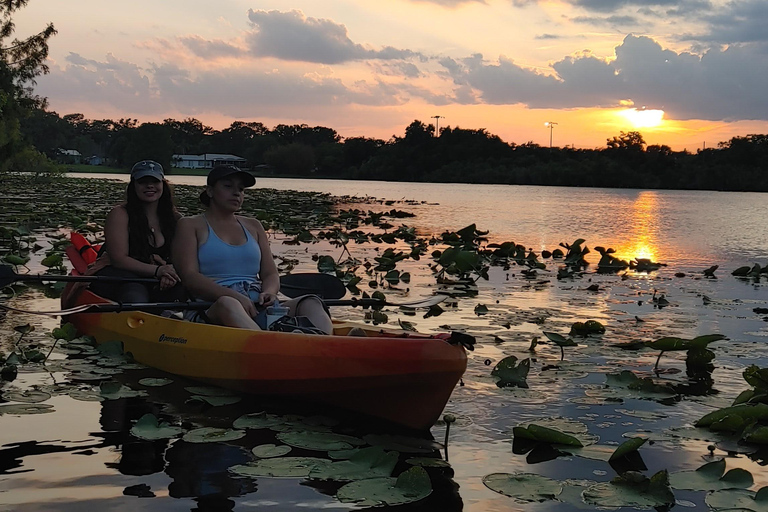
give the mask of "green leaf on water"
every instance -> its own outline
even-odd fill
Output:
[[[54,253],[44,258],[41,262],[42,265],[49,268],[54,267],[59,267],[63,265],[63,259],[62,254],[58,253]]]
[[[22,257],[17,255],[11,254],[6,254],[3,258],[6,262],[12,265],[25,265],[31,259],[28,257]]]
[[[431,483],[429,477],[424,469],[420,467],[412,467],[396,478],[388,477],[366,479],[346,484],[337,491],[337,498],[343,503],[355,503],[361,506],[393,506],[416,502],[426,498],[432,491]]]
[[[241,397],[235,396],[215,396],[193,395],[184,402],[187,403],[191,403],[200,402],[205,403],[212,406],[220,406],[231,405],[237,403],[241,401]]]
[[[152,441],[162,439],[170,439],[175,437],[184,432],[183,428],[177,426],[173,426],[166,422],[160,422],[156,416],[148,413],[143,415],[130,429],[131,434],[141,439]]]
[[[262,411],[262,412],[246,414],[240,417],[233,422],[233,427],[239,429],[265,429],[285,423],[282,417],[276,415],[268,414]]]
[[[319,451],[344,450],[365,444],[361,439],[355,437],[327,432],[316,432],[306,431],[304,432],[282,432],[277,434],[277,439],[288,445],[293,447]]]
[[[514,387],[529,388],[526,380],[530,369],[530,359],[526,358],[517,364],[518,358],[515,356],[508,356],[501,360],[497,364],[490,374],[498,379],[497,385],[500,387]]]
[[[51,398],[51,394],[47,392],[33,389],[23,391],[19,390],[9,390],[3,391],[2,396],[3,399],[10,402],[37,403],[43,402]]]
[[[184,389],[193,395],[214,396],[232,396],[232,391],[217,387],[207,386],[191,386],[189,387],[185,387]]]
[[[696,427],[708,427],[714,423],[722,420],[729,416],[739,417],[743,422],[760,421],[768,419],[768,405],[760,403],[757,404],[742,404],[730,407],[723,408],[707,414],[698,420],[695,424]]]
[[[489,311],[487,306],[483,304],[477,304],[474,309],[474,313],[479,316],[487,314]]]
[[[149,387],[162,387],[171,384],[173,380],[165,378],[144,378],[137,381],[142,385]]]
[[[601,507],[631,507],[641,509],[648,509],[673,505],[676,499],[669,485],[669,478],[666,469],[654,474],[650,479],[639,473],[633,471],[629,471],[615,478],[610,482],[599,483],[591,486],[582,493],[583,500],[586,504]]]
[[[52,335],[55,339],[59,339],[67,341],[73,341],[77,336],[77,331],[74,325],[68,322],[57,328],[52,329]]]
[[[251,450],[254,455],[255,456],[262,459],[268,458],[281,457],[289,453],[293,450],[290,446],[284,445],[276,445],[271,443],[269,444],[264,444],[256,446]]]
[[[249,477],[273,477],[296,478],[304,478],[308,477],[311,471],[316,468],[331,464],[330,460],[311,457],[277,457],[273,458],[261,459],[248,464],[232,466],[227,470],[237,475]]]
[[[318,271],[322,273],[335,273],[337,268],[336,262],[333,257],[327,255],[323,255],[318,257],[317,265]]]
[[[35,327],[30,324],[26,324],[22,325],[14,326],[13,329],[17,332],[23,335],[28,334],[34,331]]]
[[[513,428],[513,436],[517,438],[527,439],[550,444],[557,444],[580,447],[584,446],[578,438],[562,432],[558,430],[534,424],[531,424],[526,427],[522,427],[518,426]]]
[[[705,503],[714,511],[737,510],[750,510],[754,512],[768,512],[768,487],[764,487],[755,492],[744,489],[731,489],[719,490],[708,494],[705,499]]]
[[[184,433],[183,440],[188,442],[195,443],[223,442],[236,440],[245,436],[246,432],[242,430],[227,429],[210,427],[203,427]]]
[[[42,414],[55,412],[53,406],[48,404],[13,404],[11,405],[0,405],[0,416],[7,414],[12,415]]]
[[[373,446],[361,449],[355,453],[347,460],[338,461],[311,471],[309,477],[314,479],[340,481],[355,481],[369,478],[390,477],[399,459],[399,453],[394,451],[388,452],[379,447]]]
[[[629,439],[621,444],[614,452],[611,456],[609,460],[611,461],[619,459],[633,452],[636,452],[646,441],[646,439],[637,437]]]
[[[496,492],[515,499],[515,501],[522,503],[528,503],[543,502],[556,499],[563,489],[562,483],[540,475],[528,473],[493,473],[483,477],[482,481],[486,487]]]

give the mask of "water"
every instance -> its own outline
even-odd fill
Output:
[[[415,213],[420,234],[427,236],[458,229],[473,223],[481,230],[488,230],[491,242],[515,241],[535,250],[554,249],[561,243],[570,243],[583,237],[591,248],[597,245],[614,248],[621,259],[646,258],[684,268],[708,267],[714,264],[735,264],[766,263],[768,254],[768,201],[763,193],[586,188],[495,185],[446,184],[335,180],[259,178],[256,186],[284,190],[318,191],[338,196],[414,201],[406,208],[396,207]],[[206,178],[202,176],[169,176],[171,183],[204,186]],[[114,178],[114,175],[85,175]],[[590,259],[595,261],[600,258],[593,255]]]
[[[726,405],[747,387],[740,374],[750,363],[768,367],[767,324],[752,308],[768,306],[765,279],[745,281],[729,276],[732,268],[766,262],[768,238],[764,222],[768,207],[763,194],[339,181],[259,178],[262,187],[323,192],[360,197],[360,208],[382,211],[396,208],[417,214],[403,221],[427,237],[475,223],[494,242],[514,241],[539,251],[584,238],[588,246],[613,247],[621,259],[648,258],[668,265],[656,272],[601,276],[592,270],[574,279],[556,280],[557,263],[547,261],[547,270],[532,279],[521,276],[520,267],[491,267],[489,279],[477,281],[476,293],[462,297],[438,317],[411,316],[389,307],[390,324],[405,319],[424,332],[460,329],[478,337],[464,380],[445,409],[459,419],[451,428],[448,457],[453,473],[430,472],[434,493],[427,501],[411,506],[416,510],[576,510],[576,504],[549,501],[539,505],[523,504],[488,489],[481,479],[493,472],[527,472],[558,479],[610,480],[617,472],[605,462],[571,456],[549,459],[533,453],[512,453],[512,427],[557,416],[582,423],[600,444],[614,447],[631,435],[655,436],[655,443],[641,447],[646,476],[665,468],[671,472],[699,467],[712,440],[707,433],[680,434],[676,429],[689,425],[704,413]],[[145,390],[149,396],[98,403],[76,401],[66,396],[53,396],[54,414],[0,416],[0,510],[78,510],[85,508],[123,510],[239,510],[258,506],[281,510],[347,509],[333,497],[338,486],[301,479],[240,479],[229,474],[226,467],[252,459],[250,447],[276,442],[274,432],[259,429],[238,442],[196,445],[182,441],[141,442],[128,433],[133,420],[150,411],[190,426],[223,426],[246,410],[287,411],[278,404],[252,403],[200,411],[190,406],[180,378],[168,388],[146,388],[136,383],[142,377],[154,375],[151,370],[132,371],[118,377],[132,388]],[[607,374],[627,369],[651,378],[658,351],[621,351],[616,344],[668,336],[692,337],[717,331],[730,339],[713,344],[715,369],[702,375],[688,375],[683,353],[670,352],[661,357],[659,381],[687,387],[680,400],[668,402],[606,386]],[[602,338],[578,339],[578,347],[565,347],[563,362],[559,347],[546,343],[529,352],[531,339],[546,330],[567,335],[572,322],[592,319],[605,323],[608,332]],[[489,373],[500,360],[511,355],[532,360],[527,389],[498,387]],[[410,290],[389,290],[394,299],[430,294],[437,286],[429,268],[430,258],[407,260],[397,267],[413,274]],[[286,246],[278,234],[272,243],[274,252],[301,260],[304,269],[312,269],[311,254],[338,254],[340,249],[321,244]],[[728,456],[727,468],[742,467],[752,472],[757,487],[768,484],[768,477],[760,466],[766,455]],[[54,368],[50,373],[21,374],[13,386],[49,385],[65,376]],[[354,258],[370,260],[379,253],[379,245],[349,245]],[[123,495],[124,488],[147,484],[156,495],[152,500]],[[19,299],[30,308],[55,309],[56,301],[37,296]],[[703,492],[675,491],[676,498],[703,507]],[[358,309],[334,308],[334,316],[360,321],[363,314]],[[171,176],[172,183],[202,185],[206,178]],[[655,290],[666,295],[671,305],[661,308],[651,300]],[[718,264],[717,279],[705,279],[701,270]],[[432,428],[433,437],[441,442],[446,432],[444,423]],[[357,436],[370,427],[346,426]],[[54,323],[35,318],[42,331]],[[474,314],[477,305],[487,306],[488,314]],[[61,364],[67,357],[57,353],[54,358]],[[599,256],[594,252],[587,257],[594,264]],[[391,205],[369,199],[397,201]],[[586,290],[596,283],[600,291]]]

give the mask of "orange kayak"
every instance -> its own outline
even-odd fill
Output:
[[[417,430],[428,430],[440,416],[454,388],[466,369],[467,356],[463,345],[448,343],[448,334],[430,335],[334,321],[334,335],[320,335],[249,330],[188,322],[143,312],[77,313],[67,318],[80,332],[94,337],[97,342],[121,340],[126,353],[130,353],[137,362],[170,373],[245,393],[268,395],[326,404],[385,420]],[[77,298],[77,305],[109,302],[85,289]],[[366,331],[367,337],[345,335],[356,326]]]

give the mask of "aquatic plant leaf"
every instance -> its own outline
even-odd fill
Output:
[[[664,337],[647,343],[646,345],[651,348],[664,351],[688,350],[690,348],[689,343],[690,340],[674,337]]]
[[[241,401],[241,397],[235,396],[215,396],[193,395],[184,402],[187,403],[202,402],[212,406],[222,406],[229,405],[237,403]]]
[[[335,273],[337,268],[336,263],[333,257],[327,255],[323,255],[318,258],[317,263],[317,267],[319,272],[324,273]]]
[[[498,378],[497,386],[502,387],[514,387],[529,388],[526,381],[530,368],[530,359],[526,358],[517,364],[518,358],[514,356],[508,356],[497,363],[497,364],[491,372],[491,375]]]
[[[3,258],[6,262],[12,265],[25,265],[31,259],[28,257],[22,257],[17,255],[11,254],[6,254]]]
[[[51,398],[51,394],[44,391],[30,389],[25,391],[15,390],[7,390],[2,393],[2,398],[7,401],[11,402],[34,403],[38,403],[43,402]]]
[[[329,432],[314,432],[310,431],[300,432],[292,431],[294,432],[282,432],[277,434],[277,439],[290,446],[309,450],[324,451],[348,449],[365,444],[361,439],[355,437]]]
[[[748,275],[751,269],[751,267],[747,266],[743,266],[736,269],[730,273],[734,276],[739,277],[744,277]]]
[[[113,340],[101,343],[96,347],[98,351],[101,355],[108,356],[120,356],[124,353],[122,341]]]
[[[227,471],[241,476],[252,477],[307,478],[313,469],[331,464],[330,460],[311,457],[277,457],[273,458],[261,459],[248,464],[232,466]]]
[[[557,345],[561,347],[577,346],[578,344],[571,339],[563,336],[559,334],[551,332],[542,332],[549,340],[553,342]]]
[[[608,461],[613,461],[624,457],[633,452],[636,452],[647,440],[643,438],[632,438],[622,443],[614,452],[610,457]]]
[[[61,339],[69,342],[73,340],[77,337],[77,331],[74,325],[68,322],[59,327],[53,329],[51,333],[54,339]]]
[[[442,468],[447,468],[451,467],[450,463],[444,459],[432,457],[414,457],[408,458],[405,462],[412,465],[417,466],[423,467]]]
[[[144,378],[137,381],[142,385],[149,387],[162,387],[171,384],[173,380],[165,378]]]
[[[711,343],[725,339],[726,339],[726,336],[721,334],[710,334],[696,337],[690,340],[690,349],[700,349],[705,348]]]
[[[682,471],[670,474],[670,485],[676,489],[687,490],[710,491],[731,488],[748,488],[752,486],[754,481],[752,475],[747,471],[740,468],[733,469],[724,474],[726,463],[725,459],[719,460],[705,464],[693,471]]]
[[[752,428],[748,428],[742,435],[742,439],[746,442],[755,444],[768,445],[768,426],[753,426]]]
[[[286,445],[276,445],[271,443],[269,444],[264,444],[256,446],[251,450],[255,457],[262,458],[262,459],[267,458],[281,457],[291,452],[292,448]]]
[[[432,490],[430,479],[425,470],[420,467],[412,467],[396,478],[387,477],[366,479],[349,483],[341,487],[337,493],[337,498],[343,503],[356,503],[361,506],[393,506],[416,502],[425,498],[431,494]]]
[[[760,368],[756,365],[751,365],[744,370],[742,375],[746,382],[752,386],[757,390],[764,391],[768,390],[768,368]]]
[[[750,510],[754,512],[768,512],[768,493],[765,491],[768,487],[762,487],[757,493],[744,489],[731,489],[719,490],[708,494],[705,498],[705,502],[713,511],[728,510]]]
[[[35,327],[28,323],[27,324],[14,326],[13,329],[17,332],[21,334],[28,334],[34,331]]]
[[[707,414],[698,420],[695,424],[696,427],[707,427],[718,421],[722,420],[728,416],[737,416],[746,422],[757,421],[768,419],[768,405],[760,403],[756,404],[742,404],[717,410]]]
[[[518,502],[525,503],[543,502],[555,499],[561,493],[563,488],[561,483],[543,476],[529,473],[493,473],[483,477],[482,481],[486,487],[500,494],[513,498]]]
[[[142,498],[151,498],[156,496],[151,490],[150,486],[146,484],[139,484],[135,485],[126,487],[123,491],[123,495],[130,496],[134,496]]]
[[[566,445],[571,446],[582,447],[583,445],[580,440],[575,437],[557,430],[535,424],[531,424],[526,427],[522,427],[518,426],[513,428],[513,436],[516,438],[527,439],[545,443]]]
[[[139,418],[130,430],[131,434],[138,438],[152,441],[162,439],[170,439],[175,437],[184,432],[183,428],[177,426],[173,426],[166,422],[160,422],[156,416],[148,413]]]
[[[41,260],[42,265],[49,268],[54,267],[61,267],[63,264],[63,258],[61,253],[55,253],[48,256]]]
[[[640,473],[629,471],[615,478],[610,482],[599,483],[591,486],[582,493],[583,500],[586,504],[601,507],[631,507],[641,509],[650,509],[674,504],[675,498],[669,484],[668,472],[663,470],[654,475],[649,479]]]
[[[0,416],[7,414],[12,415],[41,414],[54,412],[53,406],[48,404],[14,404],[12,405],[0,405]]]
[[[256,413],[250,413],[237,418],[233,423],[233,427],[237,429],[263,429],[282,424],[284,421],[282,417],[264,412],[263,411]]]
[[[184,434],[183,440],[188,442],[195,443],[221,442],[237,440],[245,436],[246,432],[242,430],[227,429],[210,427],[204,427],[192,430]]]
[[[399,453],[394,451],[387,452],[380,447],[373,446],[361,449],[354,454],[347,460],[334,462],[329,465],[314,469],[310,472],[309,477],[314,479],[340,481],[355,481],[369,478],[390,477],[399,460]]]
[[[487,306],[483,304],[477,304],[474,309],[474,313],[479,316],[487,314],[489,311]]]
[[[79,401],[92,402],[96,401],[100,402],[106,400],[99,391],[95,390],[86,390],[74,389],[67,393],[71,398]]]

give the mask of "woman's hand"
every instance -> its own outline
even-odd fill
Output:
[[[158,266],[155,273],[155,277],[159,279],[160,283],[160,288],[163,290],[171,288],[180,282],[180,279],[173,265],[166,264]]]
[[[247,296],[239,293],[235,293],[234,297],[239,301],[247,314],[252,318],[254,317],[259,313],[253,301]]]
[[[259,306],[269,306],[273,304],[277,299],[277,295],[273,293],[263,292],[259,294],[258,301]]]

